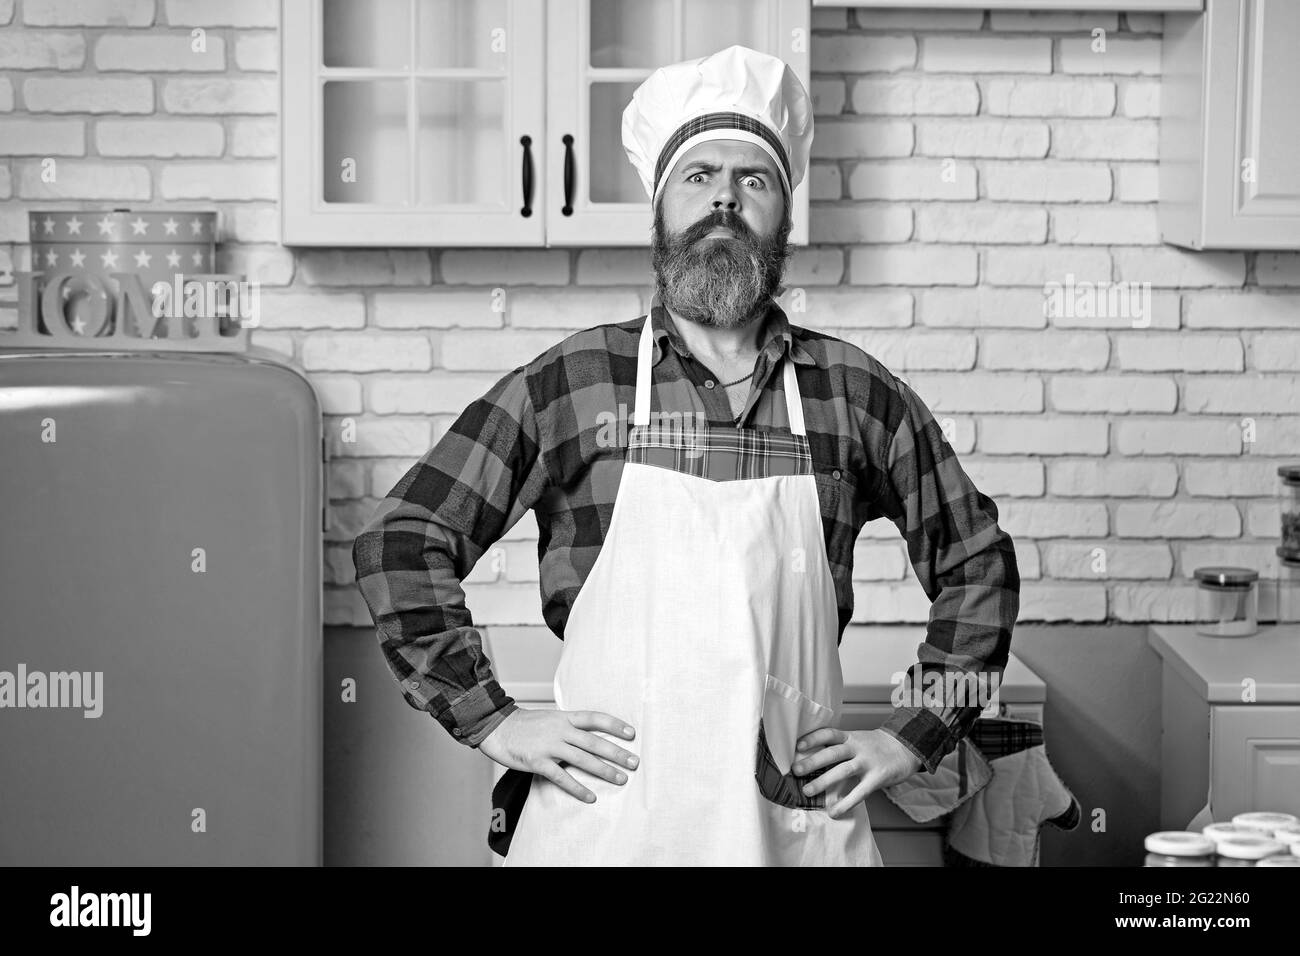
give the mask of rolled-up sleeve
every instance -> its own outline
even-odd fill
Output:
[[[539,500],[548,481],[526,369],[521,367],[506,375],[464,411],[432,449],[413,465],[385,498],[352,545],[356,579],[375,624],[382,653],[408,704],[433,716],[456,740],[475,748],[517,705],[496,680],[460,585],[483,554]]]
[[[930,411],[911,387],[893,375],[877,434],[884,437],[879,452],[877,506],[902,532],[912,567],[931,604],[925,642],[918,646],[918,662],[908,674],[907,693],[883,727],[914,752],[929,773],[966,736],[983,708],[969,691],[984,681],[991,690],[999,684],[1008,659],[1013,628],[1019,613],[1020,578],[1012,539],[998,524],[998,506],[974,486]],[[942,704],[925,689],[943,687]]]

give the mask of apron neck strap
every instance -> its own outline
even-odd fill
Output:
[[[639,342],[633,425],[644,426],[649,424],[651,407],[653,342],[652,313],[648,313],[644,322]],[[789,425],[792,434],[802,436],[806,434],[801,398],[798,386],[794,363],[787,354],[784,363],[784,391]]]

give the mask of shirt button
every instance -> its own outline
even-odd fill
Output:
[[[453,730],[453,735],[458,736],[463,736],[463,731],[458,728]]]
[[[715,384],[714,380],[710,379],[705,381],[705,387],[710,389],[714,388]]]
[[[841,473],[838,469],[832,471],[832,475],[833,479],[838,480],[841,478]]]
[[[408,682],[408,686],[412,688],[419,688],[420,685],[418,680],[412,680]]]

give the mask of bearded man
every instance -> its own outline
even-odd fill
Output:
[[[512,865],[882,865],[864,802],[869,793],[935,767],[969,731],[979,705],[900,706],[879,729],[842,731],[839,645],[853,612],[853,547],[863,523],[887,516],[903,535],[911,563],[934,608],[916,670],[1002,673],[1019,607],[1019,577],[1011,538],[997,524],[997,507],[973,486],[932,415],[914,391],[868,353],[836,337],[793,325],[777,302],[789,249],[793,192],[806,171],[812,135],[812,105],[798,77],[777,58],[735,45],[705,58],[663,67],[641,84],[623,116],[623,143],[652,203],[655,286],[647,315],[577,332],[507,375],[468,409],[390,493],[353,545],[357,579],[375,621],[382,651],[409,704],[430,713],[452,736],[507,768],[493,794],[507,825],[490,829],[489,844]],[[564,644],[555,678],[556,708],[520,708],[497,682],[459,586],[477,560],[530,509],[539,528],[539,576],[544,620]],[[602,441],[602,420],[621,408],[633,414],[625,445]]]

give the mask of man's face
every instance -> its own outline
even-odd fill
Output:
[[[686,320],[723,328],[737,327],[764,314],[768,300],[780,292],[785,260],[794,252],[787,242],[791,227],[781,179],[773,161],[762,148],[742,140],[711,140],[693,146],[681,158],[665,180],[655,212],[652,251],[658,293],[664,305]]]

